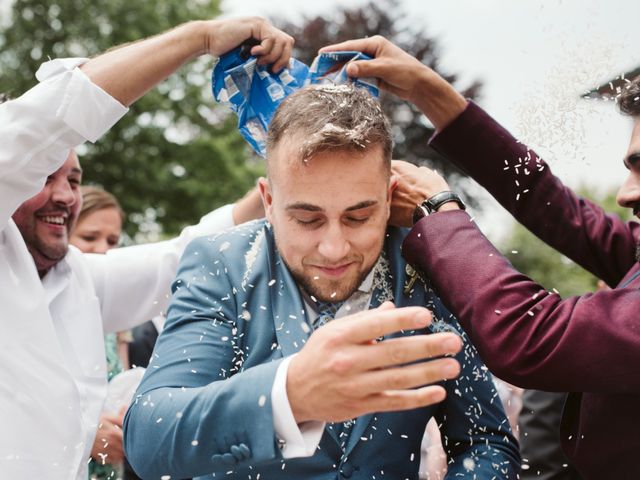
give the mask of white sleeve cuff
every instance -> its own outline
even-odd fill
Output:
[[[293,415],[288,399],[286,388],[287,375],[289,363],[294,356],[292,355],[284,359],[278,367],[271,393],[275,434],[281,447],[281,455],[286,459],[300,457],[309,457],[314,454],[320,442],[326,422],[314,421],[309,421],[301,424],[297,424]]]
[[[128,109],[101,88],[94,84],[78,67],[87,61],[85,59],[79,58],[53,60],[43,64],[36,73],[37,79],[42,82],[53,80],[57,76],[70,72],[71,76],[65,89],[56,115],[70,127],[88,141],[94,142],[113,126],[128,110]]]

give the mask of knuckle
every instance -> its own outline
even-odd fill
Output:
[[[395,373],[390,376],[387,384],[390,389],[397,390],[404,388],[407,382],[407,374],[403,372],[401,373]]]
[[[349,355],[339,352],[335,353],[329,361],[328,364],[329,369],[334,373],[340,375],[344,374],[350,371],[353,366],[353,359]]]
[[[331,328],[331,325],[327,325],[322,328],[318,330],[323,340],[325,348],[329,350],[333,350],[338,348],[342,342],[343,334],[341,330],[336,328]]]
[[[388,357],[390,365],[395,365],[403,363],[406,361],[406,355],[404,350],[393,343],[392,345],[388,346]]]
[[[370,337],[372,338],[376,338],[384,336],[385,330],[383,321],[380,319],[374,319],[374,320],[370,322]]]

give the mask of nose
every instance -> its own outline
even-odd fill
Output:
[[[640,175],[634,171],[630,171],[628,176],[618,191],[616,198],[618,204],[623,207],[629,208],[633,208],[636,206],[640,206]]]
[[[340,223],[336,222],[335,224],[330,224],[323,233],[318,248],[319,253],[327,260],[330,262],[336,262],[346,257],[350,250],[350,243]]]
[[[61,179],[55,182],[53,186],[52,197],[53,202],[62,205],[66,206],[70,206],[76,203],[77,199],[73,189],[71,185],[67,179]]]
[[[108,239],[100,239],[93,242],[90,248],[90,253],[104,254],[111,248],[107,240]]]

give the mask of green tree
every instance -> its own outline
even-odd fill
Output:
[[[466,86],[460,86],[456,75],[443,71],[439,63],[439,49],[436,41],[425,34],[426,26],[421,26],[403,10],[398,0],[382,0],[353,7],[345,7],[325,16],[307,17],[295,22],[285,22],[277,19],[273,21],[296,39],[294,56],[308,65],[317,54],[318,49],[326,45],[352,39],[376,35],[382,35],[436,71],[455,86],[468,98],[477,98],[482,84],[477,80]],[[394,158],[407,160],[415,164],[422,164],[435,168],[444,174],[451,185],[458,191],[463,191],[467,184],[459,181],[464,175],[428,145],[427,141],[435,131],[422,114],[412,105],[391,95],[382,94],[381,101],[383,108],[392,123],[395,143]],[[473,197],[469,194],[468,198],[473,204]],[[482,207],[474,203],[476,209]]]
[[[203,58],[184,67],[131,107],[131,111],[98,143],[81,148],[85,182],[100,184],[118,197],[131,220],[125,228],[131,236],[155,220],[169,233],[174,233],[214,207],[236,199],[253,185],[256,177],[263,172],[262,162],[249,160],[248,149],[237,132],[236,120],[214,104],[209,81],[212,63],[210,58]],[[160,2],[137,0],[15,0],[12,9],[12,19],[0,33],[0,90],[17,96],[35,84],[34,74],[40,63],[49,58],[72,56],[93,56],[114,46],[159,33],[188,20],[212,18],[219,13],[217,0],[164,0]]]
[[[522,272],[542,285],[549,290],[555,289],[563,298],[596,290],[598,279],[568,258],[547,245],[521,225],[516,223],[505,241],[501,242],[501,250],[517,270]],[[615,201],[615,192],[610,192],[604,195],[598,195],[585,187],[578,189],[580,195],[599,204],[607,211],[618,215],[625,220],[630,219],[629,210],[618,206]]]

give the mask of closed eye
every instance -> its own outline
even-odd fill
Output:
[[[362,224],[366,223],[369,219],[371,217],[365,217],[361,218],[357,217],[347,217],[345,220],[350,223],[358,224]]]

